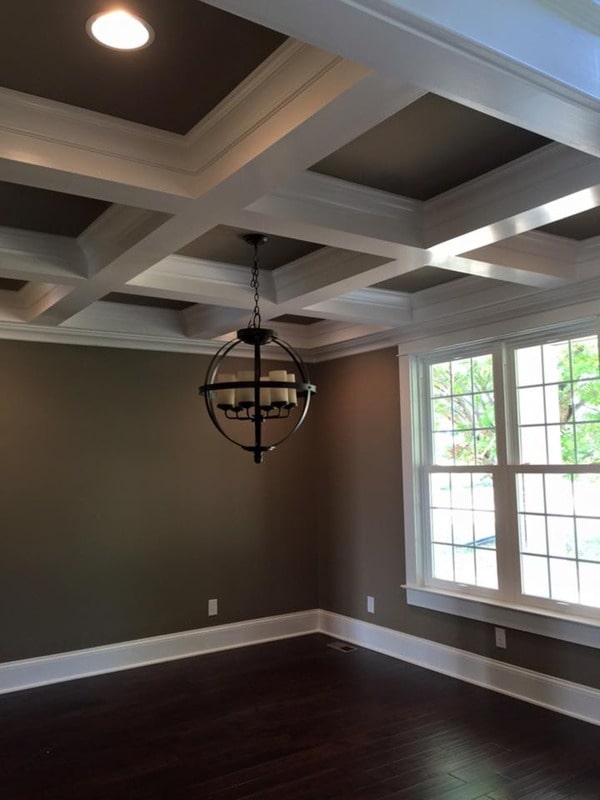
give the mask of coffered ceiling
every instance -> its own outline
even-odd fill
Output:
[[[156,39],[142,51],[118,52],[97,45],[85,32],[86,19],[108,7],[97,0],[21,0],[4,8],[0,37],[0,239],[0,337],[209,352],[247,320],[253,299],[248,280],[252,251],[241,238],[245,232],[264,232],[270,239],[260,251],[262,316],[311,360],[518,316],[527,321],[542,310],[568,308],[571,315],[590,314],[590,303],[600,303],[600,98],[594,12],[587,6],[578,28],[567,21],[557,2],[490,0],[485,4],[400,0],[280,0],[130,0],[122,5],[151,23]]]
[[[152,46],[137,52],[115,51],[99,46],[85,32],[86,21],[93,15],[116,5],[96,0],[21,0],[3,4],[1,74],[3,87],[181,134],[185,133],[229,94],[285,40],[284,35],[195,0],[129,0],[121,6],[143,17],[157,33]]]

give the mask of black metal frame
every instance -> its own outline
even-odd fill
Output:
[[[258,327],[248,327],[237,332],[237,338],[221,347],[210,362],[203,385],[199,387],[199,393],[203,395],[210,418],[217,429],[224,437],[244,450],[253,453],[255,463],[262,463],[264,453],[274,449],[285,441],[301,426],[308,412],[311,396],[316,393],[316,386],[310,382],[306,366],[300,357],[290,345],[277,337],[274,331]],[[262,425],[266,420],[288,418],[296,406],[288,403],[269,410],[260,406],[260,390],[266,388],[284,388],[296,390],[298,401],[298,417],[293,426],[281,439],[270,445],[263,444]],[[262,354],[260,349],[267,344],[277,345],[289,355],[302,379],[296,382],[270,381],[261,381]],[[213,382],[223,360],[233,349],[242,344],[252,346],[254,351],[254,381]],[[223,412],[226,419],[252,422],[254,426],[254,445],[243,445],[223,430],[214,406]],[[220,389],[254,388],[254,402],[244,405],[223,407],[214,403],[214,393]]]

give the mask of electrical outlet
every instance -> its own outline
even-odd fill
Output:
[[[214,616],[218,614],[218,599],[208,599],[208,616]]]
[[[506,640],[506,633],[505,628],[495,627],[495,646],[502,649],[506,649],[507,645]]]
[[[367,596],[367,612],[373,614],[375,613],[375,606],[374,597],[370,596]]]

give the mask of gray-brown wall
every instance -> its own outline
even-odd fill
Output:
[[[397,359],[392,349],[320,364],[310,369],[319,391],[304,429],[257,467],[247,454],[226,443],[211,426],[196,391],[208,363],[204,356],[0,341],[0,662],[309,608],[316,606],[496,658],[491,625],[407,606],[403,590],[404,557]],[[511,663],[599,687],[598,651],[511,630],[502,657]],[[219,616],[207,618],[207,599],[219,598]],[[366,594],[375,596],[376,615],[366,615]]]
[[[319,603],[322,608],[490,657],[499,657],[513,664],[600,688],[600,657],[597,650],[512,630],[507,631],[508,650],[499,652],[493,644],[493,626],[407,605],[401,585],[405,580],[398,366],[394,348],[380,351],[319,364],[313,373],[319,389],[314,415],[320,440],[318,465],[319,553]],[[366,614],[366,595],[375,597],[375,615]]]
[[[259,466],[253,464],[252,457],[229,444],[212,428],[197,390],[208,364],[205,356],[18,342],[0,342],[0,662],[309,608],[317,607],[316,539],[300,500],[310,456],[312,420],[308,419],[302,432]],[[219,616],[207,619],[207,599],[219,598]]]

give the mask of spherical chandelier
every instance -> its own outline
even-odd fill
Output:
[[[237,337],[223,345],[211,360],[203,384],[198,390],[204,398],[209,417],[216,428],[224,437],[244,450],[253,453],[255,463],[261,463],[265,452],[271,451],[294,433],[306,419],[312,395],[316,392],[316,386],[310,382],[306,366],[296,351],[284,341],[278,338],[274,330],[262,327],[259,303],[259,247],[266,243],[267,237],[261,234],[247,234],[242,238],[255,249],[250,287],[254,290],[254,307],[248,326],[237,331]],[[224,362],[239,347],[242,352],[248,347],[252,348],[252,368],[234,371]],[[285,364],[265,373],[265,362],[283,359]],[[267,345],[271,347],[267,355],[263,350]]]

